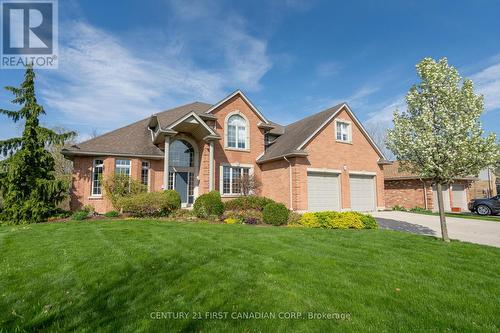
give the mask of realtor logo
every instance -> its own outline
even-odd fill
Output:
[[[53,69],[58,67],[58,57],[57,0],[0,0],[1,8],[1,34],[2,38],[1,47],[1,58],[0,67],[17,69],[32,64],[34,68],[45,68]]]

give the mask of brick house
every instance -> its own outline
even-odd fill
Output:
[[[471,196],[473,198],[487,198],[492,197],[498,194],[497,186],[498,176],[497,178],[493,170],[488,168],[481,171],[478,176],[478,180],[473,183],[470,188]]]
[[[180,192],[183,206],[190,206],[198,196],[211,190],[219,190],[224,200],[242,194],[237,181],[241,175],[252,175],[261,184],[254,192],[285,204],[291,209],[299,211],[335,210],[353,210],[368,211],[384,208],[384,175],[382,169],[386,162],[384,157],[355,116],[347,104],[343,103],[286,126],[280,125],[267,119],[249,100],[241,91],[236,91],[214,105],[196,102],[168,110],[92,139],[62,150],[63,154],[74,162],[74,170],[71,194],[71,207],[75,209],[85,205],[92,205],[98,213],[112,210],[112,205],[103,195],[101,180],[116,172],[129,175],[147,185],[149,191],[157,191],[167,188]]]
[[[438,209],[436,188],[429,179],[421,179],[417,176],[405,171],[401,171],[399,164],[397,161],[384,166],[384,178],[385,198],[386,206],[390,208],[397,206],[403,207],[409,209],[417,207],[435,211]],[[443,195],[445,211],[467,211],[467,203],[472,198],[470,188],[472,183],[478,179],[470,176],[463,178],[457,178],[451,185],[443,187]]]

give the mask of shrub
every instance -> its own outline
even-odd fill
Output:
[[[224,221],[225,224],[234,224],[241,223],[241,221],[235,218],[226,218]]]
[[[221,220],[223,221],[228,218],[234,218],[240,221],[240,223],[253,224],[261,224],[263,223],[263,219],[262,212],[254,210],[249,210],[247,211],[226,211],[223,216]],[[249,221],[248,223],[246,222]]]
[[[290,211],[288,219],[287,224],[291,225],[296,224],[298,224],[302,216],[301,214],[291,211]]]
[[[392,210],[395,211],[406,211],[406,208],[403,207],[398,205],[396,205],[392,207]]]
[[[114,208],[120,209],[120,202],[122,198],[137,195],[135,194],[143,193],[147,191],[147,187],[138,180],[133,179],[129,176],[122,174],[114,174],[107,178],[102,180],[104,190],[104,194],[111,202]]]
[[[299,220],[291,224],[291,226],[301,226],[311,228],[340,229],[374,229],[378,227],[375,219],[370,215],[363,214],[356,212],[343,212],[343,213],[332,211],[323,211],[325,212],[307,213],[303,214]]]
[[[123,211],[131,214],[136,217],[153,216],[151,217],[167,216],[180,207],[180,197],[178,193],[176,194],[172,193],[172,189],[168,191],[158,192],[145,192],[130,196],[122,197],[118,202],[119,206],[122,207]]]
[[[373,216],[372,216],[368,214],[361,214],[362,216],[362,221],[365,228],[366,229],[376,229],[378,228],[378,224]]]
[[[425,213],[430,213],[431,211],[421,207],[415,206],[417,207],[414,207],[409,210],[410,212]]]
[[[270,203],[274,203],[275,202],[271,199],[264,197],[256,196],[253,195],[249,196],[243,196],[230,200],[225,203],[225,210],[257,210],[262,211],[266,205]]]
[[[115,211],[110,211],[108,212],[107,212],[103,215],[106,217],[111,218],[118,217],[120,215],[119,212]]]
[[[194,204],[193,209],[196,216],[202,218],[206,218],[210,216],[221,216],[224,212],[224,205],[222,202],[219,192],[215,191],[210,192],[202,195],[197,198]]]
[[[72,220],[79,221],[87,219],[89,216],[89,212],[85,210],[77,210],[79,211],[75,211],[71,217]]]
[[[246,224],[251,225],[255,225],[259,224],[259,222],[257,218],[253,217],[247,217],[244,222]]]
[[[286,224],[288,220],[289,212],[288,208],[284,204],[278,203],[268,203],[263,210],[263,219],[266,224],[271,224],[276,226]]]

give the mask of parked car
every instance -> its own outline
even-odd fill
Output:
[[[479,199],[474,199],[469,202],[468,208],[471,212],[475,212],[480,215],[491,215],[500,214],[500,195],[489,198]]]

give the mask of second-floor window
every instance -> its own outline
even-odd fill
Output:
[[[231,148],[246,149],[247,147],[247,125],[246,120],[241,116],[237,114],[230,116],[227,122],[227,147]]]
[[[130,176],[131,162],[130,160],[122,159],[117,159],[115,162],[115,173],[119,175],[123,175]]]
[[[337,121],[336,124],[336,139],[337,141],[346,142],[351,142],[351,124],[347,122]]]

